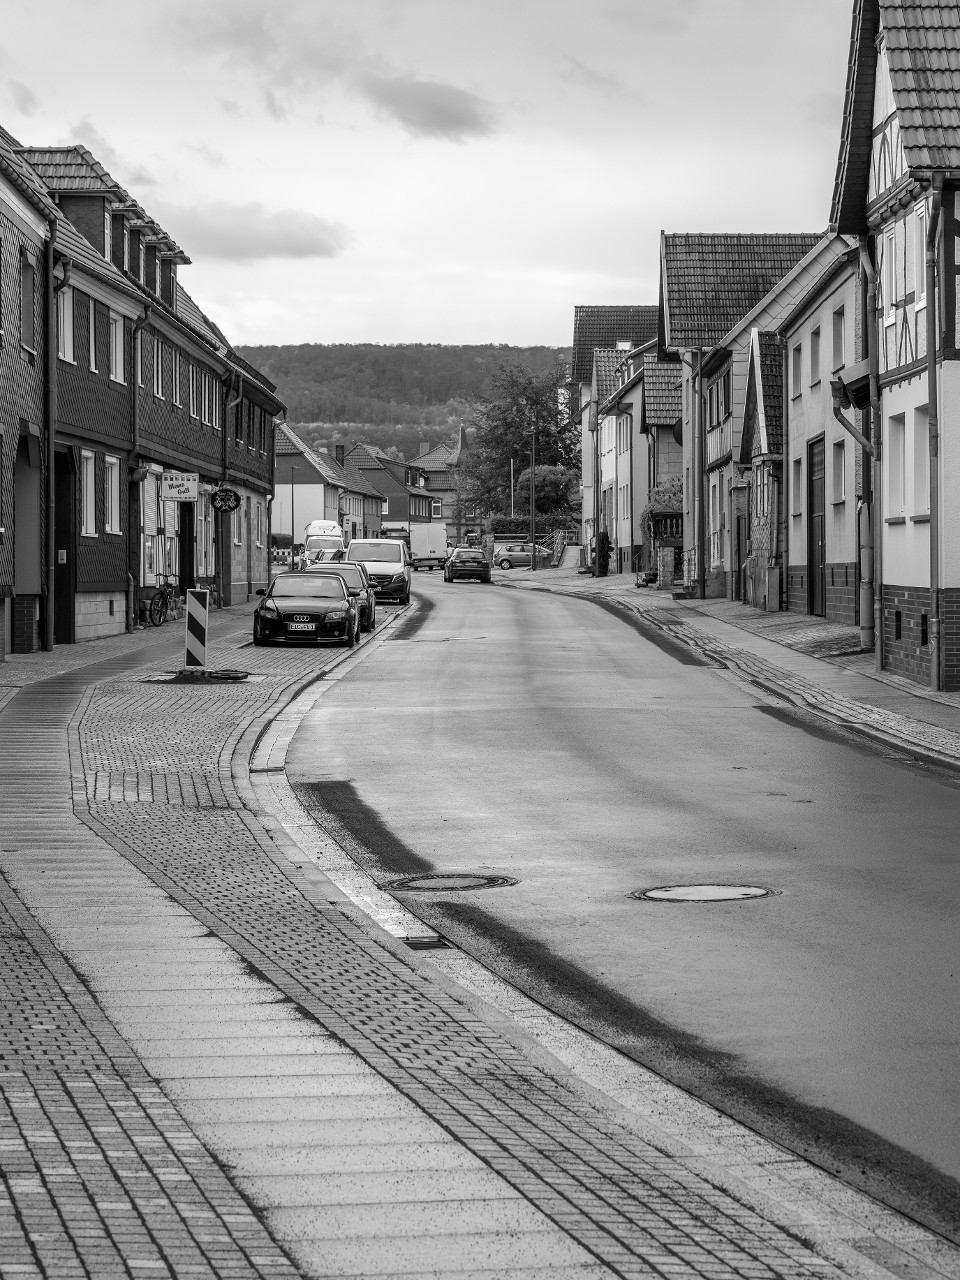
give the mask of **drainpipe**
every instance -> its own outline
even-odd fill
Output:
[[[865,554],[861,583],[861,610],[866,600],[867,568],[872,570],[875,669],[882,672],[884,661],[882,562],[882,495],[881,480],[882,445],[880,399],[878,376],[878,335],[876,301],[876,272],[869,253],[867,237],[860,237],[859,244],[860,264],[866,280],[865,330],[868,360],[870,411],[870,438],[873,445],[872,464],[870,468],[871,490],[869,507],[860,515],[868,526],[861,538],[865,553],[872,541],[872,564],[867,563],[868,558]]]
[[[58,412],[57,395],[57,319],[56,286],[54,280],[54,256],[57,232],[57,218],[51,216],[48,220],[49,233],[44,249],[44,267],[46,335],[44,370],[44,399],[47,473],[45,547],[46,572],[44,632],[43,644],[45,651],[52,652],[54,648],[54,579],[56,552],[55,547],[55,443]]]
[[[695,455],[694,464],[697,497],[696,520],[697,525],[696,540],[698,552],[698,577],[699,599],[706,600],[706,527],[705,490],[705,436],[702,400],[702,372],[703,348],[696,351],[694,395]]]
[[[938,379],[937,363],[938,333],[936,250],[942,202],[943,177],[939,174],[934,176],[931,214],[928,225],[926,244],[926,352],[928,395],[930,543],[930,613],[929,617],[930,687],[937,692],[941,686],[940,546]]]
[[[130,514],[135,508],[137,513],[137,570],[136,577],[128,571],[127,628],[131,633],[139,622],[139,597],[141,568],[142,506],[139,492],[135,503],[132,496],[141,483],[145,473],[140,466],[139,452],[140,446],[140,410],[137,350],[140,335],[150,318],[152,309],[150,304],[144,304],[143,314],[135,320],[132,333],[130,373],[129,377],[131,410],[131,441],[128,480],[128,539],[132,534]],[[128,566],[132,561],[132,547],[128,547]]]
[[[779,494],[777,530],[780,538],[779,608],[783,611],[789,611],[788,585],[790,558],[790,538],[791,526],[788,519],[790,507],[790,486],[792,475],[790,440],[790,397],[784,393],[783,398],[782,421],[781,480]],[[788,388],[788,373],[789,347],[785,336],[781,335],[782,361],[781,387]]]
[[[139,465],[140,431],[139,400],[139,383],[137,363],[137,346],[143,329],[151,319],[152,306],[145,303],[143,315],[135,321],[133,328],[131,353],[132,353],[130,380],[131,390],[131,411],[132,433],[130,465],[135,470]]]

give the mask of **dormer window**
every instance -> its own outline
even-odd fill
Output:
[[[141,237],[139,240],[139,248],[137,270],[137,278],[142,284],[145,280],[145,246]]]
[[[112,216],[109,209],[105,207],[104,214],[104,256],[107,261],[112,261]]]
[[[124,222],[123,235],[123,271],[130,271],[130,234],[128,228]]]

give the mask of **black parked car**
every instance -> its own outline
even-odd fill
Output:
[[[257,591],[262,598],[255,611],[253,626],[253,644],[258,645],[272,643],[335,642],[352,647],[359,639],[359,609],[355,598],[351,597],[342,578],[314,573],[284,573],[275,578],[268,589]]]
[[[350,596],[356,600],[359,610],[361,632],[372,632],[376,624],[376,600],[374,591],[364,566],[360,563],[354,564],[343,562],[332,564],[312,564],[304,570],[311,576],[322,575],[340,577],[344,582]]]
[[[489,583],[491,579],[491,571],[484,552],[480,549],[460,547],[454,550],[446,562],[444,569],[444,581],[449,582],[462,578],[470,578]]]

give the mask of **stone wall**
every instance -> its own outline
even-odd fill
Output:
[[[76,597],[76,630],[75,637],[77,641],[90,640],[123,633],[126,628],[126,593],[115,592],[88,592],[78,593]]]

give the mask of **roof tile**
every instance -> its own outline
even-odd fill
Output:
[[[645,305],[625,305],[621,306],[575,306],[571,378],[574,382],[589,383],[592,375],[593,353],[596,348],[614,348],[618,341],[627,342],[633,347],[642,345],[656,336],[657,326],[657,307]]]

